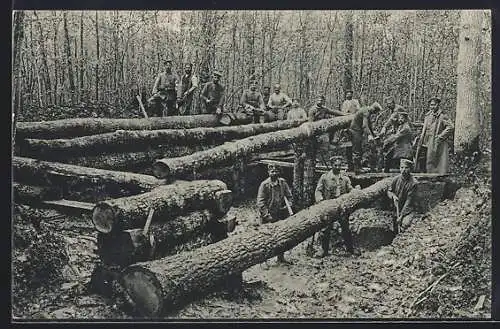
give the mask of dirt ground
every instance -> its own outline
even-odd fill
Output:
[[[458,190],[455,199],[442,201],[419,221],[395,238],[392,244],[373,251],[363,251],[360,256],[349,256],[340,248],[335,249],[331,256],[321,259],[306,256],[306,241],[285,254],[292,265],[278,265],[275,258],[268,261],[268,270],[261,265],[253,266],[243,273],[244,282],[242,291],[236,295],[220,292],[201,298],[170,314],[164,318],[198,319],[229,318],[247,319],[266,318],[490,318],[491,304],[491,180],[483,179],[469,187]],[[52,284],[30,291],[13,302],[13,318],[38,320],[55,319],[134,319],[125,313],[112,301],[88,292],[88,283],[96,260],[96,235],[89,218],[54,217],[41,223],[65,239],[70,262],[63,270],[63,278]],[[230,209],[239,219],[239,224],[233,234],[255,228],[253,224],[257,217],[254,199]],[[22,254],[13,253],[14,265],[27,261]],[[44,211],[34,215],[44,217],[57,215],[56,211]]]

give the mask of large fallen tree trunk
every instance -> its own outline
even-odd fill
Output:
[[[218,166],[234,162],[237,159],[260,151],[266,148],[280,146],[286,146],[318,134],[345,128],[349,125],[352,119],[353,115],[322,120],[311,123],[304,123],[299,127],[257,135],[232,142],[227,142],[211,149],[176,158],[166,158],[158,160],[154,163],[153,170],[154,175],[159,178],[168,178],[170,179],[186,172],[198,171],[204,168]]]
[[[149,192],[132,196],[99,202],[94,209],[92,219],[95,227],[99,232],[106,233],[128,229],[140,228],[144,226],[150,209],[154,209],[153,222],[163,221],[167,221],[172,219],[179,215],[189,213],[190,211],[208,209],[218,214],[226,214],[232,204],[232,196],[225,183],[217,180],[198,180],[196,181],[178,181],[172,184],[158,187]]]
[[[119,197],[147,192],[157,186],[163,185],[166,181],[157,179],[153,176],[91,168],[61,163],[43,161],[34,159],[14,156],[12,162],[14,179],[20,183],[25,183],[41,185],[59,186],[63,191],[63,198],[70,188],[76,191],[82,191],[89,188],[93,188],[104,197]]]
[[[39,203],[44,200],[53,199],[59,199],[61,196],[61,190],[57,187],[41,186],[37,186],[22,184],[15,182],[13,184],[13,202],[17,204],[28,204]]]
[[[33,138],[49,139],[52,138],[67,138],[112,132],[118,130],[146,130],[169,129],[186,129],[200,127],[213,127],[220,126],[217,115],[207,114],[205,115],[183,116],[157,117],[142,119],[138,119],[80,118],[59,120],[40,122],[17,122],[16,139]]]
[[[323,201],[299,212],[283,221],[261,225],[258,231],[250,231],[231,236],[219,243],[212,244],[196,250],[149,262],[138,263],[130,266],[124,270],[122,280],[129,301],[139,314],[146,317],[157,317],[173,308],[177,307],[195,297],[206,293],[221,285],[228,276],[241,273],[251,267],[294,247],[328,224],[332,220],[348,215],[356,209],[362,207],[385,193],[392,180],[385,179],[363,190],[355,190],[336,199]]]
[[[21,154],[33,157],[43,156],[45,158],[82,154],[90,155],[123,151],[136,151],[151,147],[174,145],[180,145],[207,144],[216,145],[226,141],[243,138],[260,134],[299,126],[304,120],[292,120],[268,123],[223,127],[208,127],[188,129],[143,130],[135,131],[121,130],[109,133],[86,136],[69,139],[25,139],[19,144]]]

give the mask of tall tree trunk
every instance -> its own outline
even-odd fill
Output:
[[[353,65],[353,14],[350,10],[346,15],[345,32],[344,36],[345,48],[345,52],[344,75],[344,79],[343,83],[344,91],[347,90],[352,89]]]
[[[14,79],[13,88],[13,96],[11,97],[12,103],[13,116],[12,118],[13,122],[12,135],[12,145],[14,150],[16,130],[17,117],[19,112],[20,92],[20,82],[21,78],[20,73],[20,67],[21,45],[23,40],[24,32],[23,25],[24,15],[25,15],[23,11],[15,11],[13,19],[13,46],[12,75]]]
[[[53,29],[54,27],[53,44],[54,67],[54,103],[55,105],[59,104],[61,93],[59,93],[59,63],[57,41],[59,25],[57,18],[57,13],[54,13],[53,20],[54,18],[54,24]]]
[[[68,27],[67,22],[67,11],[63,12],[63,21],[65,37],[65,43],[66,61],[68,68],[68,73],[69,85],[71,94],[71,98],[73,102],[73,100],[75,91],[75,83],[74,78],[73,67],[71,51],[71,46]]]
[[[459,51],[457,65],[457,93],[456,116],[456,125],[454,143],[454,149],[457,154],[466,155],[479,150],[479,137],[480,133],[479,116],[480,111],[479,104],[479,66],[482,22],[483,11],[478,10],[462,10],[460,20]]]
[[[95,16],[95,23],[96,43],[96,54],[97,60],[96,58],[95,73],[95,88],[96,86],[95,93],[95,100],[98,101],[99,99],[99,71],[100,53],[99,49],[100,49],[99,41],[99,37],[98,16],[98,11],[96,11]]]
[[[79,87],[80,101],[84,100],[85,99],[84,94],[85,96],[84,87],[84,35],[84,13],[82,10],[80,18],[80,50],[79,67],[80,71],[79,78],[80,79],[79,83]]]
[[[43,73],[44,81],[46,92],[49,96],[48,99],[50,103],[50,101],[54,93],[51,86],[50,75],[47,62],[47,53],[45,43],[45,39],[41,22],[38,16],[36,11],[34,11],[34,16],[36,17],[39,33],[40,35],[39,39],[39,43],[41,55],[41,59],[43,67]]]

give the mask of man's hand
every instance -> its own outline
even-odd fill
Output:
[[[389,191],[388,194],[391,199],[395,201],[399,201],[399,199],[393,192]]]
[[[216,114],[218,115],[222,113],[222,110],[219,106],[216,110]]]

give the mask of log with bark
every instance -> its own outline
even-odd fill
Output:
[[[124,269],[121,281],[130,301],[138,314],[148,318],[155,318],[166,312],[219,287],[228,276],[241,273],[247,269],[294,247],[328,224],[331,220],[335,220],[343,216],[347,216],[355,210],[366,205],[371,201],[385,194],[392,180],[386,178],[363,190],[355,190],[336,199],[323,201],[299,212],[283,221],[261,225],[258,231],[250,231],[231,236],[219,243],[212,244],[202,248],[153,261],[134,264]]]
[[[176,145],[189,146],[195,144],[216,145],[234,139],[239,139],[264,133],[287,129],[298,126],[304,121],[298,120],[291,120],[268,123],[223,127],[209,127],[186,129],[140,130],[133,131],[127,130],[121,130],[113,132],[79,137],[68,139],[26,139],[19,143],[20,151],[22,155],[33,157],[43,157],[44,159],[79,154],[91,155],[124,151],[133,152],[152,147]]]
[[[155,187],[165,184],[165,181],[158,179],[153,176],[130,173],[85,167],[54,162],[50,162],[27,158],[14,156],[12,161],[13,171],[13,177],[17,182],[30,184],[54,186],[59,186],[63,191],[63,197],[67,197],[71,193],[86,192],[88,188],[96,193],[92,195],[87,200],[79,199],[82,201],[88,201],[93,202],[108,197],[119,197],[137,194],[149,191]]]
[[[196,181],[177,181],[173,184],[160,186],[153,189],[149,192],[132,196],[103,201],[97,204],[93,211],[92,220],[97,231],[104,233],[144,227],[148,213],[150,208],[154,209],[153,222],[168,221],[179,215],[189,213],[190,211],[207,209],[213,211],[214,213],[223,215],[229,210],[232,204],[232,193],[222,181],[214,180],[198,180]]]
[[[79,118],[49,121],[39,122],[17,122],[16,139],[33,138],[45,139],[56,138],[68,138],[113,132],[117,130],[146,130],[169,129],[186,129],[200,127],[214,127],[220,125],[217,116],[212,114],[206,114],[204,115],[182,116],[156,117],[141,119]]]
[[[56,186],[38,186],[16,183],[18,182],[13,182],[13,202],[17,204],[32,204],[39,203],[45,200],[53,199],[57,199],[61,198],[61,189]]]
[[[298,127],[284,130],[266,133],[255,136],[245,138],[232,142],[227,142],[211,149],[191,154],[183,157],[158,159],[153,166],[153,172],[156,177],[161,178],[167,178],[170,180],[180,174],[209,167],[219,166],[233,162],[237,159],[272,147],[287,146],[291,144],[311,137],[311,136],[348,127],[354,115],[349,115],[330,119],[326,119],[311,123],[305,123]]]

